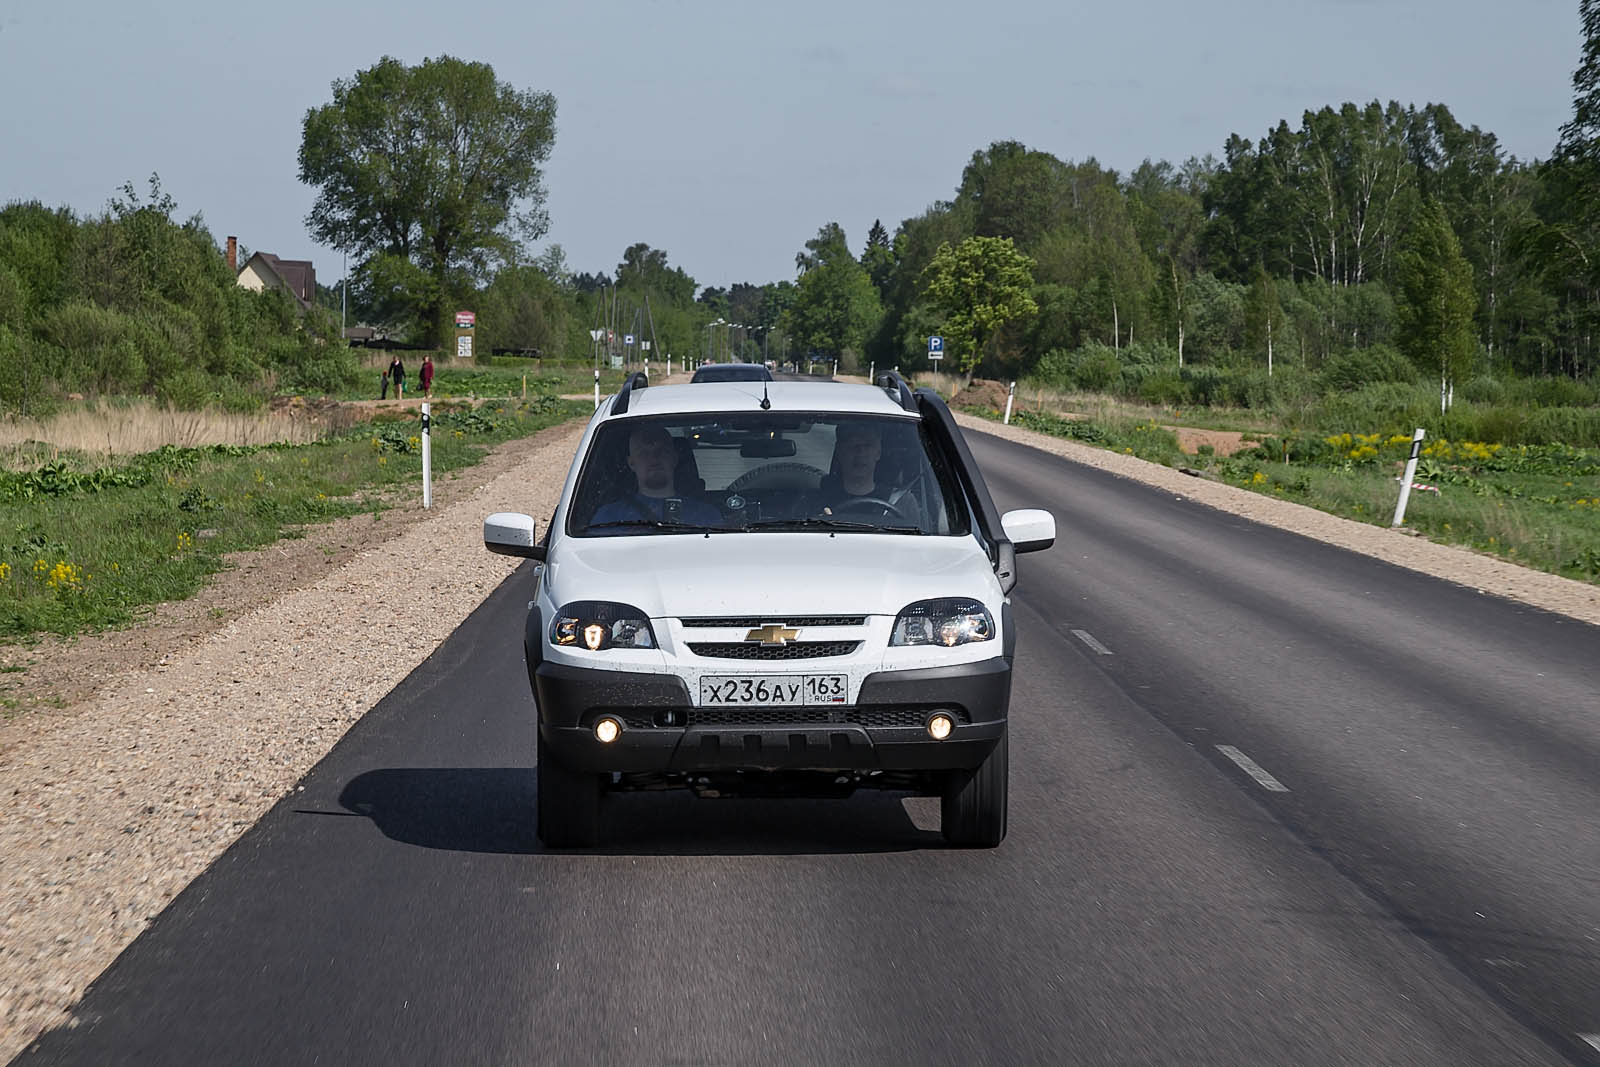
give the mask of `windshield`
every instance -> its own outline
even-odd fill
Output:
[[[965,535],[970,530],[966,510],[952,473],[916,419],[861,415],[741,412],[668,416],[617,420],[599,427],[580,474],[568,520],[567,532],[579,536],[653,535],[697,532],[817,530],[922,535]]]

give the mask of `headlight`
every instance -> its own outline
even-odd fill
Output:
[[[629,605],[609,602],[580,601],[570,603],[560,608],[550,628],[550,642],[558,646],[572,646],[598,651],[614,648],[656,648],[652,628],[643,612]]]
[[[981,603],[970,599],[947,598],[917,602],[905,608],[897,617],[889,642],[891,646],[939,645],[949,646],[992,640],[994,636],[993,619]]]

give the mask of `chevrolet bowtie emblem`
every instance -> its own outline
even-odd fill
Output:
[[[749,630],[744,640],[750,642],[759,641],[762,646],[782,646],[798,637],[798,629],[786,628],[780,624],[773,624]]]

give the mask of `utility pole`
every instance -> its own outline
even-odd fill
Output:
[[[649,299],[647,290],[645,294],[645,312],[649,323],[651,348],[659,352],[659,343],[653,318],[653,314],[650,308]],[[670,376],[670,360],[668,366],[668,373]]]

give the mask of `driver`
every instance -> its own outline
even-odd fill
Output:
[[[629,449],[626,462],[637,483],[636,491],[602,505],[590,520],[589,527],[633,520],[661,520],[689,525],[721,525],[723,516],[715,506],[699,498],[677,496],[675,483],[678,455],[671,433],[664,427],[653,423],[634,427],[629,436]]]
[[[880,484],[878,468],[883,449],[881,429],[872,421],[847,421],[839,424],[836,434],[835,459],[838,476],[823,479],[821,515],[832,516],[847,513],[858,515],[876,514],[920,525],[920,509],[908,493],[890,484]]]

